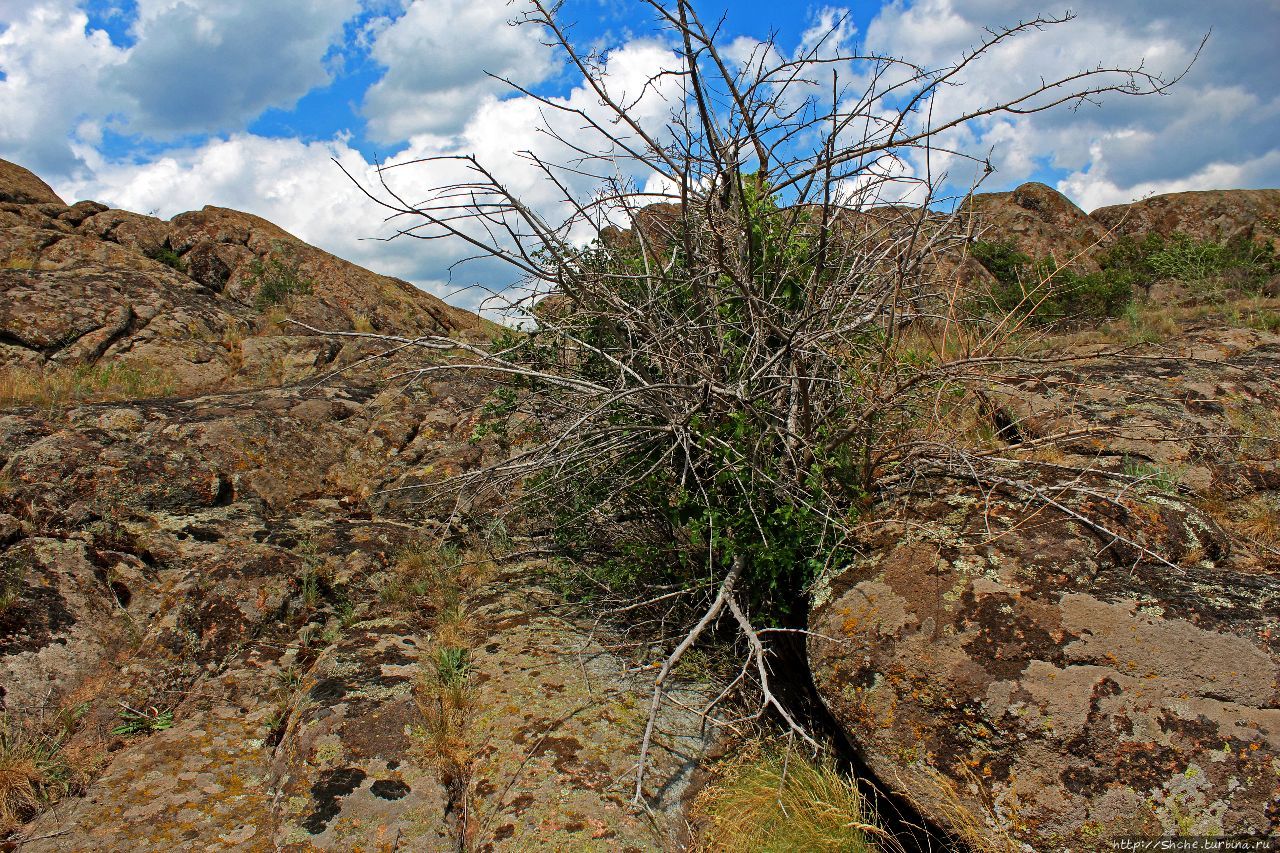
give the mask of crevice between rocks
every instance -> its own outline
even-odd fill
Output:
[[[803,633],[776,634],[773,644],[776,665],[771,685],[774,692],[807,731],[830,744],[838,769],[855,780],[880,826],[897,840],[908,853],[949,853],[970,850],[964,842],[925,819],[915,807],[876,775],[836,721],[821,698],[812,677]]]

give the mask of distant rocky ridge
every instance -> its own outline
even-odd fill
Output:
[[[262,280],[283,270],[306,282],[311,292],[288,295],[288,317],[330,331],[384,331],[409,336],[438,332],[486,338],[494,327],[469,312],[453,307],[399,279],[376,274],[306,244],[271,223],[253,215],[214,207],[178,215],[168,222],[84,200],[68,207],[36,175],[0,160],[0,287],[0,366],[35,368],[106,361],[165,370],[182,390],[245,386],[264,380],[292,380],[347,363],[368,348],[356,343],[346,347],[281,321],[283,314],[261,299]]]

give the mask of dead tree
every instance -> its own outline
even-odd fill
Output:
[[[519,388],[542,437],[502,462],[453,483],[462,489],[520,491],[526,503],[561,506],[561,530],[576,530],[583,550],[633,568],[631,594],[646,584],[668,619],[681,616],[657,673],[634,785],[639,801],[655,722],[670,677],[690,649],[711,632],[737,632],[745,658],[731,687],[753,680],[760,714],[769,709],[808,738],[770,686],[770,644],[819,572],[848,555],[860,515],[882,488],[939,470],[960,471],[983,482],[1023,483],[1000,455],[976,448],[971,432],[993,382],[1029,359],[1007,345],[1022,327],[1024,312],[991,313],[955,276],[968,228],[964,205],[940,195],[946,176],[931,169],[939,151],[981,167],[985,160],[939,146],[943,133],[987,116],[1022,115],[1118,96],[1158,95],[1175,82],[1137,66],[1091,67],[975,109],[945,115],[937,96],[1006,43],[1070,18],[1037,17],[992,31],[949,66],[929,69],[899,57],[850,52],[833,31],[790,59],[769,40],[730,58],[718,27],[701,21],[689,0],[642,0],[659,18],[679,59],[636,92],[618,92],[602,59],[575,46],[553,3],[528,0],[521,23],[540,28],[576,71],[595,102],[591,107],[511,86],[539,103],[564,159],[524,152],[570,214],[555,221],[523,200],[476,157],[429,158],[382,171],[379,184],[361,189],[388,209],[398,237],[459,242],[510,267],[521,284],[493,296],[507,314],[525,320],[523,328],[490,349],[438,336],[398,341],[399,345],[456,350],[467,358],[422,367],[420,374],[470,370]],[[666,121],[644,122],[635,107],[642,97],[667,100]],[[730,690],[703,710],[713,718]],[[423,190],[436,172],[446,179]]]

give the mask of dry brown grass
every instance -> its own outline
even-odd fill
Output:
[[[971,804],[974,798],[964,796],[953,779],[930,767],[922,773],[913,773],[911,785],[916,797],[931,803],[941,819],[940,823],[955,837],[961,840],[972,853],[1019,853],[1022,848],[1010,835],[1005,821],[996,815],[990,808],[974,809]],[[976,775],[969,773],[964,784],[977,792],[979,802],[989,801],[984,784]],[[1016,813],[1011,819],[1016,823]]]
[[[714,780],[695,799],[692,810],[693,821],[700,828],[699,849],[711,853],[760,853],[764,851],[836,851],[856,853],[899,849],[893,839],[873,822],[865,802],[855,783],[837,770],[829,758],[817,757],[782,743],[754,741],[716,768]]]
[[[1066,351],[1097,346],[1113,347],[1140,344],[1161,344],[1194,327],[1202,327],[1206,324],[1253,329],[1280,334],[1280,300],[1251,296],[1241,296],[1227,301],[1212,301],[1194,305],[1159,305],[1138,301],[1133,302],[1122,316],[1092,328],[1062,333],[1041,333],[1029,344],[1032,351]]]
[[[69,743],[88,705],[79,705],[46,717],[20,719],[8,713],[0,714],[0,838],[10,834],[41,811],[68,794],[82,789],[100,765],[103,752],[84,743]]]
[[[1241,454],[1248,458],[1261,460],[1280,459],[1280,425],[1269,407],[1244,399],[1235,398],[1224,400],[1227,420],[1232,429],[1239,433],[1239,447]]]
[[[1275,501],[1259,496],[1249,501],[1244,510],[1244,516],[1237,526],[1241,533],[1271,549],[1280,548],[1280,508]]]
[[[1245,552],[1261,556],[1265,553],[1273,555],[1280,553],[1280,499],[1263,495],[1254,495],[1244,499],[1232,501],[1203,496],[1198,501],[1198,505],[1222,527],[1232,535],[1237,545]]]
[[[457,816],[457,832],[462,849],[470,849],[473,767],[479,745],[474,731],[478,709],[470,655],[475,640],[475,628],[465,597],[492,567],[490,560],[475,553],[445,546],[412,548],[402,553],[396,561],[392,580],[381,590],[384,603],[413,607],[432,614],[432,643],[420,660],[420,673],[414,695],[423,722],[419,744],[450,798],[450,813]]]
[[[175,392],[176,382],[171,372],[150,366],[113,362],[104,364],[49,368],[43,370],[12,368],[0,370],[0,407],[15,405],[33,405],[59,407],[79,403],[151,398],[169,396]]]

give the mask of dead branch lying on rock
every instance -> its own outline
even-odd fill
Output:
[[[477,495],[512,496],[555,516],[559,551],[611,569],[599,587],[652,600],[652,621],[667,650],[656,677],[634,782],[639,803],[655,724],[673,674],[692,647],[714,634],[739,636],[745,657],[732,689],[753,674],[758,706],[813,742],[771,686],[771,631],[802,626],[807,589],[819,574],[848,560],[860,515],[888,483],[961,457],[976,480],[1056,506],[1056,498],[978,454],[990,403],[985,391],[1004,369],[1048,362],[1011,347],[1025,326],[1032,303],[1001,311],[964,283],[965,242],[975,230],[963,202],[943,195],[948,178],[934,162],[991,164],[945,145],[942,135],[969,122],[1091,102],[1101,96],[1159,94],[1175,82],[1137,66],[1094,66],[974,108],[950,110],[942,94],[1009,41],[1070,20],[1040,16],[992,31],[951,65],[931,69],[900,58],[859,53],[841,42],[841,23],[790,57],[771,40],[729,52],[720,28],[704,26],[689,0],[644,0],[670,35],[671,63],[631,89],[604,57],[575,47],[553,3],[529,0],[520,22],[540,29],[580,76],[592,103],[541,95],[511,84],[542,109],[544,142],[521,156],[558,204],[529,204],[516,189],[519,178],[466,155],[427,158],[380,169],[376,186],[357,185],[387,210],[397,238],[457,241],[517,272],[522,285],[495,293],[489,304],[522,327],[488,349],[439,335],[413,339],[359,333],[392,346],[458,351],[468,358],[423,366],[411,378],[461,370],[483,374],[501,388],[485,428],[502,429],[517,415],[530,439],[504,460],[448,483]],[[426,189],[399,179],[411,165],[435,178]],[[703,711],[713,718],[729,690]]]

